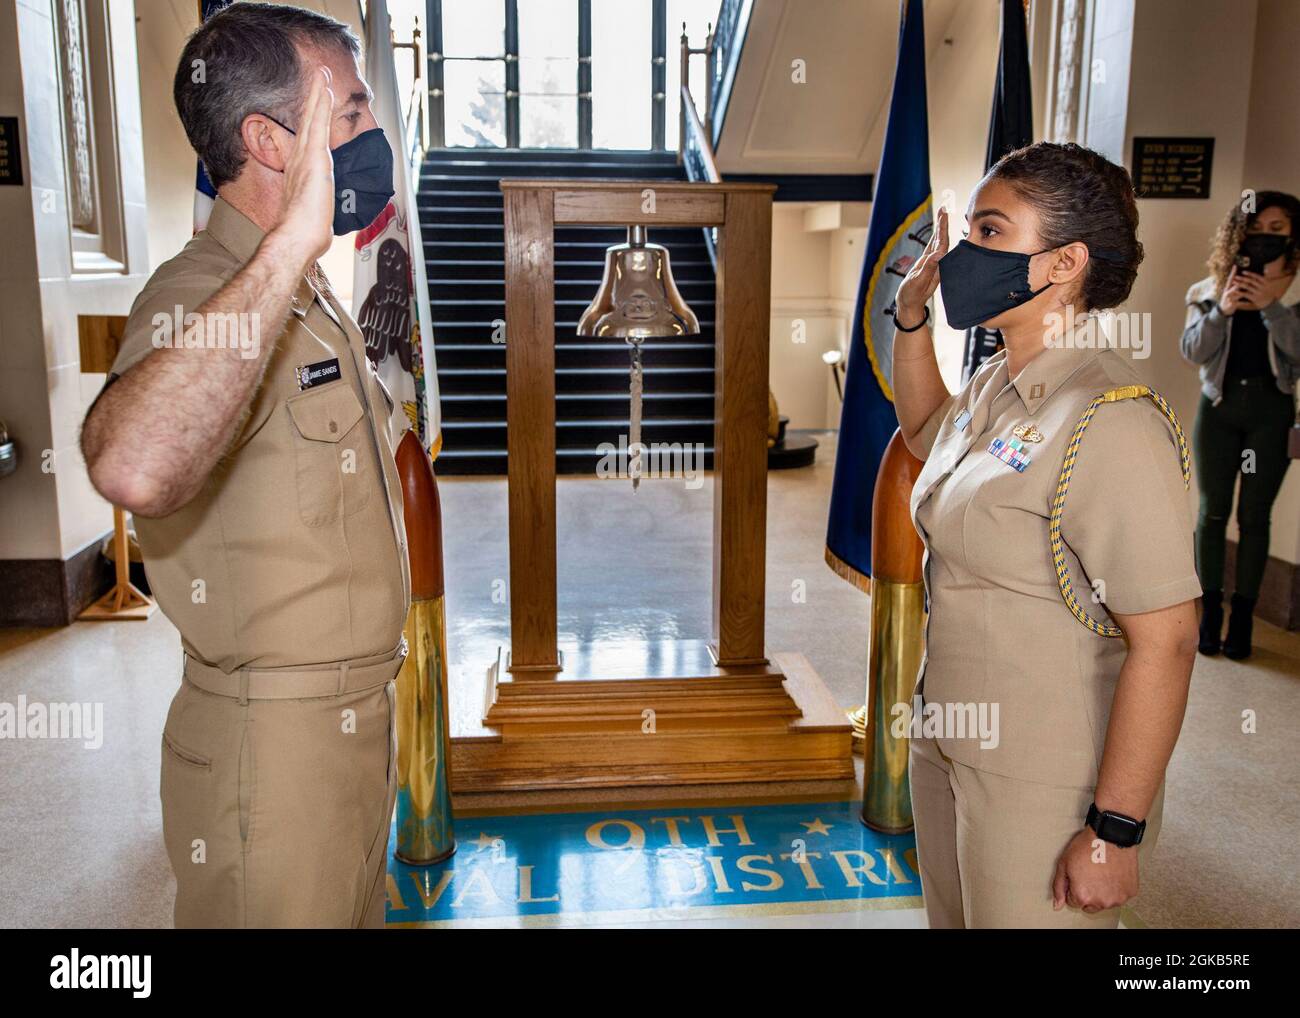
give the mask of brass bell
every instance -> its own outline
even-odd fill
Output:
[[[577,336],[634,339],[699,334],[699,320],[679,293],[672,276],[668,251],[663,246],[646,242],[646,227],[636,224],[628,228],[628,243],[607,247],[604,275],[596,296],[579,319]]]

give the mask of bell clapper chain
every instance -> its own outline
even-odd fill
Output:
[[[634,492],[638,487],[642,468],[641,430],[643,383],[641,337],[628,337],[631,358],[630,381],[629,471]]]

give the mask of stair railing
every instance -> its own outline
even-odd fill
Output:
[[[697,110],[684,72],[681,99],[683,127],[679,142],[680,153],[679,158],[686,171],[687,179],[694,182],[720,183],[722,179],[716,163],[715,155],[706,129]],[[717,231],[715,227],[705,227],[703,231],[707,250],[715,271],[717,267]]]
[[[694,55],[705,55],[707,65],[705,95],[705,112],[703,118],[703,135],[712,140],[712,115],[715,77],[713,60],[714,48],[714,33],[710,24],[706,37],[705,45],[700,48],[691,48],[684,24],[680,39],[680,80],[683,95],[679,110],[679,124],[677,161],[680,166],[685,162],[689,119],[692,113],[699,119],[690,90],[690,58]]]
[[[706,122],[711,142],[716,146],[719,142],[722,128],[740,60],[742,50],[755,0],[722,0],[715,24],[709,38],[708,115]]]
[[[425,100],[426,90],[418,75],[413,84],[411,97],[407,109],[406,121],[404,125],[406,156],[414,177],[418,182],[419,176],[418,170],[428,145],[424,104]]]

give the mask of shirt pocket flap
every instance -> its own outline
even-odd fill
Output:
[[[345,382],[339,382],[314,391],[310,391],[291,397],[287,404],[290,415],[303,438],[310,440],[338,443],[363,416],[364,412],[359,400],[350,385]]]

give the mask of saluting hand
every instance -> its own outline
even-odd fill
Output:
[[[333,165],[329,143],[330,123],[334,100],[329,69],[322,66],[313,77],[296,143],[286,162],[282,214],[277,230],[289,241],[292,250],[302,256],[304,266],[309,265],[326,252],[331,244],[334,209],[334,188]]]
[[[903,326],[910,327],[918,323],[925,316],[925,306],[939,285],[939,261],[948,251],[948,210],[940,206],[937,222],[930,241],[919,258],[912,266],[896,294],[897,321],[901,320]]]
[[[1138,855],[1136,847],[1122,848],[1099,840],[1092,828],[1085,827],[1070,842],[1058,860],[1052,890],[1054,910],[1058,911],[1067,905],[1079,908],[1090,914],[1121,906],[1138,893]]]

